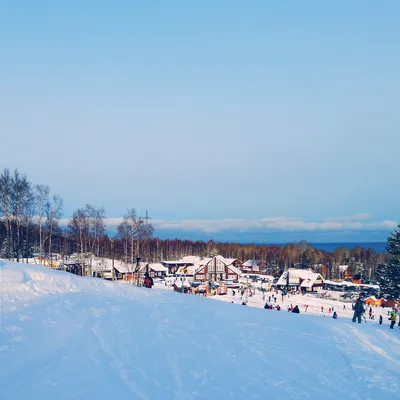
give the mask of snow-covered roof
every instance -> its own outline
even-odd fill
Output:
[[[131,264],[119,261],[118,264],[116,261],[114,266],[116,270],[120,273],[130,273],[135,272],[136,268],[136,264]],[[139,269],[142,269],[146,264],[142,262],[140,262],[139,265]]]
[[[229,269],[230,270],[238,275],[242,275],[242,271],[230,263],[229,262],[230,260],[234,260],[235,261],[237,259],[225,259],[224,257],[220,256],[216,256],[216,258],[223,262]],[[196,273],[201,270],[204,266],[210,262],[214,258],[210,258],[206,259],[201,260],[201,261],[202,262],[196,263],[195,273]]]
[[[182,257],[181,261],[183,261],[189,263],[195,263],[201,260],[201,257],[197,256],[185,256],[183,257]]]
[[[300,286],[300,287],[307,288],[311,288],[316,282],[318,278],[322,278],[318,276],[315,277],[311,278],[307,278],[303,280]]]
[[[195,272],[197,268],[196,266],[182,266],[174,273],[178,275],[180,274],[185,275],[194,275]]]
[[[298,284],[300,279],[303,281],[300,287],[312,287],[318,279],[324,281],[321,274],[313,272],[308,270],[296,269],[289,269],[288,271],[284,271],[277,283],[277,285],[283,285],[287,284],[287,274],[289,274],[289,284]]]
[[[260,260],[256,260],[251,259],[247,260],[244,264],[243,262],[243,267],[255,267],[259,266],[260,262]]]
[[[189,264],[194,264],[202,260],[200,256],[185,256],[178,260],[174,260],[170,261],[164,260],[160,261],[164,264],[170,265]]]
[[[240,276],[242,273],[242,271],[233,265],[229,265],[227,266],[228,268],[229,269],[235,273]]]
[[[337,282],[329,280],[325,280],[324,283],[326,284],[340,286],[346,286],[357,287],[361,286],[363,287],[370,288],[379,289],[379,285],[369,284],[364,284],[356,283],[345,281]]]
[[[218,255],[219,256],[215,256],[223,262],[228,266],[232,264],[236,261],[239,261],[235,258],[226,258],[222,256]]]
[[[154,271],[159,272],[167,272],[168,270],[169,269],[160,263],[151,263],[147,265],[150,266],[148,267]]]
[[[162,260],[161,263],[168,265],[182,265],[193,264],[192,262],[180,260],[173,260],[169,261],[165,260]]]

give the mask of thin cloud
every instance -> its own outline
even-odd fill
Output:
[[[345,231],[378,230],[391,230],[396,228],[398,224],[396,221],[387,220],[374,222],[368,222],[370,214],[359,214],[355,216],[327,218],[321,221],[306,221],[300,218],[294,217],[280,217],[264,218],[256,220],[240,219],[221,219],[207,220],[201,219],[179,220],[150,220],[157,230],[173,230],[191,232],[215,233],[229,231],[243,232],[250,231]],[[109,228],[116,227],[122,220],[122,218],[106,218],[105,223]],[[69,219],[61,219],[60,224],[66,226],[68,223]]]

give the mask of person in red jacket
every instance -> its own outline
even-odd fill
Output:
[[[145,276],[144,283],[144,287],[148,288],[152,288],[152,287],[154,284],[153,280],[146,271]]]

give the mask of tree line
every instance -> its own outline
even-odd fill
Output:
[[[339,265],[349,265],[352,276],[367,281],[374,281],[378,279],[390,259],[386,253],[380,254],[371,249],[357,247],[352,249],[338,248],[331,252],[315,248],[307,242],[291,243],[280,246],[276,245],[225,243],[185,240],[163,240],[153,237],[154,228],[148,220],[139,216],[134,208],[129,208],[117,228],[117,234],[113,237],[109,237],[105,224],[106,212],[103,207],[87,204],[74,212],[66,227],[60,226],[60,220],[63,214],[63,201],[60,196],[51,193],[47,185],[33,184],[17,170],[11,172],[5,168],[0,177],[0,257],[20,261],[38,254],[40,261],[44,257],[52,259],[54,253],[66,259],[72,254],[76,254],[83,262],[92,256],[119,259],[128,264],[135,264],[137,256],[148,262],[179,259],[187,255],[211,256],[216,254],[245,261],[249,259],[259,260],[266,267],[266,271],[274,276],[291,267],[320,269],[321,273],[328,279],[340,279]]]

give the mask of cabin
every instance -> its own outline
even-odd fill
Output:
[[[372,295],[365,300],[365,304],[369,306],[372,306],[381,307],[385,305],[385,300],[382,298],[378,299]]]
[[[261,264],[260,260],[248,259],[250,260],[248,260],[242,264],[241,270],[244,272],[260,272]]]
[[[276,286],[280,289],[286,288],[300,290],[306,292],[312,292],[317,290],[323,287],[324,283],[324,279],[320,273],[316,273],[309,270],[295,269],[288,269],[286,272],[285,270],[278,280]]]
[[[178,268],[175,272],[175,276],[184,276],[193,277],[196,269],[198,267],[195,265],[191,265],[193,266],[182,266]]]
[[[174,274],[180,269],[190,267],[194,267],[195,263],[199,261],[202,257],[194,256],[184,256],[186,257],[181,257],[183,258],[179,260],[167,261],[165,260],[161,261],[161,264],[168,269],[168,273],[170,274]]]
[[[165,277],[168,272],[168,268],[163,265],[160,263],[151,263],[149,264],[145,264],[141,266],[139,270],[140,272],[140,278],[144,278],[146,273],[148,273],[150,277],[155,278],[161,278]]]
[[[186,293],[192,292],[191,291],[191,286],[188,280],[186,279],[176,279],[174,283],[174,284],[173,288],[175,292]]]
[[[236,259],[228,259],[219,255],[211,258],[205,258],[198,262],[198,266],[194,274],[194,281],[198,282],[221,281],[227,281],[238,282],[241,271],[236,265],[242,265],[240,261]]]
[[[139,265],[126,263],[122,262],[118,262],[120,263],[115,263],[115,275],[117,280],[121,280],[126,282],[130,282],[134,281],[134,283],[137,279],[136,270],[138,268],[139,270],[145,267],[146,264],[142,262],[139,263]]]
[[[391,299],[387,300],[384,301],[384,306],[386,307],[390,307],[392,308],[397,306],[397,302],[395,300]]]
[[[58,269],[67,272],[80,276],[83,276],[84,265],[83,264],[76,261],[71,260],[67,260],[62,263],[59,264]]]
[[[348,265],[339,265],[338,270],[339,268],[339,276],[340,280],[344,280],[351,281],[352,279],[352,275],[350,269]]]
[[[136,264],[130,264],[122,263],[115,265],[116,275],[116,279],[128,282],[137,282],[139,279],[139,286],[143,283],[146,273],[148,273],[150,277],[155,278],[164,278],[169,270],[160,263],[149,263],[139,262],[138,268]]]

